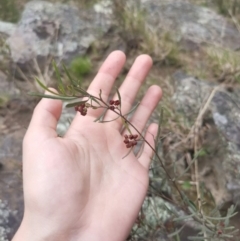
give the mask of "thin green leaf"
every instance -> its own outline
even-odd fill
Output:
[[[64,85],[62,81],[62,79],[60,75],[60,73],[55,61],[53,61],[53,66],[56,74],[58,85],[59,92],[63,94],[67,94],[65,92]]]
[[[121,118],[124,128],[126,128],[130,134],[132,134],[131,129],[130,131],[129,125],[127,121],[128,120],[126,120],[123,118]]]
[[[226,234],[222,234],[223,237],[228,238],[233,238],[233,235]]]
[[[77,106],[83,104],[85,104],[88,100],[84,101],[80,101],[72,103],[67,104],[66,107],[67,108],[69,108]]]
[[[72,85],[67,85],[66,87],[67,91],[67,95],[75,96],[75,92],[77,91],[74,90],[74,86]]]
[[[137,154],[137,158],[138,158],[142,155],[144,148],[144,144],[141,144],[140,148]]]
[[[62,64],[62,66],[64,70],[64,71],[66,74],[69,80],[73,86],[77,86],[79,84],[73,80],[75,79],[73,79],[65,65],[66,64]]]
[[[98,100],[97,101],[94,97],[90,97],[91,99],[91,101],[93,101],[100,105],[101,105]]]
[[[131,147],[127,154],[123,157],[121,158],[123,159],[128,156],[131,152],[133,148],[134,147]]]
[[[184,224],[181,228],[172,233],[167,236],[170,238],[171,238],[178,235],[184,228],[186,225]]]
[[[198,157],[198,153],[202,151],[200,150],[201,151],[197,152],[195,156],[189,164],[187,168],[186,168],[182,174],[175,178],[175,180],[177,180],[181,178],[190,168],[194,163],[195,162],[197,157]]]
[[[161,131],[161,127],[163,112],[162,108],[161,111],[160,115],[159,113],[158,129],[157,135],[155,139],[155,150],[157,154],[159,151],[159,146],[160,146],[158,142],[159,142],[160,138]]]
[[[107,109],[101,114],[103,115],[100,115],[96,120],[95,118],[94,122],[97,122],[101,120],[101,118],[102,120],[105,115],[107,110]]]
[[[102,121],[99,123],[106,123],[111,122],[116,120],[121,116],[119,116],[114,119],[107,121]]]
[[[118,99],[120,102],[120,106],[119,104],[120,108],[119,111],[120,109],[120,115],[121,113],[121,103],[122,105],[121,96],[119,90],[117,88],[116,92],[117,92]]]
[[[102,100],[102,90],[100,88],[99,95],[100,100]]]
[[[181,177],[185,175],[194,163],[196,160],[196,158],[194,158],[189,164],[187,168],[183,171],[183,174],[182,172],[180,176],[179,174],[179,176],[175,178],[175,180],[179,180]]]
[[[229,235],[232,235],[238,233],[239,231],[239,229],[236,229],[231,232],[227,234]],[[235,228],[235,227],[234,226],[234,228]]]
[[[230,220],[229,220],[231,215],[233,214],[236,208],[235,209],[234,205],[231,205],[228,209],[227,213],[226,218],[224,221],[224,224],[226,228],[229,224]]]
[[[192,215],[188,215],[179,217],[173,219],[173,221],[180,221],[190,218],[194,216],[194,214],[190,214]]]
[[[230,226],[228,227],[224,227],[224,230],[232,230],[236,228],[234,226]]]
[[[208,238],[200,237],[194,236],[190,236],[189,235],[188,240],[199,241],[199,240],[204,241],[208,240]]]
[[[74,89],[78,92],[87,97],[91,96],[84,90],[80,87],[73,86],[73,90]]]
[[[132,113],[136,110],[140,103],[139,101],[128,113],[123,116],[126,117]]]
[[[48,95],[36,93],[29,93],[29,95],[34,96],[40,97],[42,98],[57,99],[65,101],[68,101],[78,99],[75,97],[68,97],[60,96]]]
[[[229,219],[238,214],[238,212],[236,212],[226,217],[214,217],[206,216],[204,217],[210,220],[224,220]]]
[[[51,90],[46,86],[36,77],[35,78],[35,79],[40,86],[40,87],[49,92],[55,95],[59,95],[59,94],[54,92]]]

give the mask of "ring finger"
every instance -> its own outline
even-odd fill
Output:
[[[131,108],[139,89],[144,81],[152,65],[152,59],[147,55],[142,55],[138,57],[137,57],[126,78],[122,85],[120,86],[119,91],[121,98],[121,112],[123,115],[129,112]],[[106,114],[104,120],[107,121],[115,119],[118,115],[112,111],[108,110]],[[117,120],[111,122],[112,127],[113,127],[120,130],[122,126],[122,121],[119,117]],[[114,100],[118,99],[117,93],[113,98]]]

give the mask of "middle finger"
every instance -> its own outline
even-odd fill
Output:
[[[121,113],[124,115],[128,113],[131,109],[133,103],[135,99],[139,89],[143,83],[152,66],[152,59],[147,55],[139,55],[141,56],[137,57],[126,78],[122,85],[120,86],[119,91],[121,98]],[[115,119],[117,116],[117,114],[110,110],[106,113],[104,120],[107,121]],[[111,122],[111,125],[115,128],[120,130],[122,126],[122,121],[120,117],[116,120]],[[114,100],[118,100],[117,93],[113,98]]]

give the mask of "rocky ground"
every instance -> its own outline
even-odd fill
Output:
[[[204,212],[206,216],[216,215],[213,224],[216,228],[216,235],[208,240],[240,240],[240,234],[236,231],[231,237],[227,230],[223,231],[223,235],[218,234],[222,222],[218,216],[225,217],[232,204],[237,207],[240,200],[240,130],[239,126],[240,114],[239,87],[240,75],[239,62],[240,33],[237,14],[224,16],[219,14],[215,4],[203,5],[203,1],[170,0],[166,1],[143,0],[141,1],[105,1],[88,4],[70,1],[68,5],[42,1],[31,1],[18,6],[15,10],[22,12],[17,24],[4,21],[0,22],[1,45],[0,63],[0,228],[0,240],[10,240],[19,224],[23,213],[23,205],[21,163],[21,146],[23,137],[29,123],[33,109],[38,100],[26,94],[30,91],[40,91],[35,82],[33,76],[38,76],[49,85],[54,85],[55,78],[51,66],[51,59],[70,65],[72,60],[80,60],[78,56],[86,56],[92,63],[91,70],[86,75],[77,77],[84,79],[83,86],[87,86],[93,77],[102,61],[112,50],[119,49],[127,54],[128,60],[118,83],[123,79],[135,57],[141,53],[148,53],[153,57],[154,65],[145,85],[139,94],[139,99],[151,84],[159,84],[165,93],[158,111],[164,110],[162,122],[161,153],[170,172],[173,177],[181,176],[177,180],[179,186],[186,194],[191,203],[198,207],[196,183],[200,183]],[[188,236],[197,236],[200,227],[191,220],[185,223],[185,228],[175,236],[170,236],[184,225],[173,218],[187,216],[178,206],[179,199],[157,163],[153,163],[150,173],[151,183],[148,196],[144,204],[141,218],[134,228],[133,234],[128,240],[188,240]],[[59,133],[63,134],[68,125],[68,120],[74,117],[74,112],[64,110],[58,128]],[[240,228],[238,215],[230,219],[230,225]],[[158,122],[156,113],[151,119]],[[213,215],[210,211],[216,207],[217,211]],[[9,15],[4,20],[11,20]]]

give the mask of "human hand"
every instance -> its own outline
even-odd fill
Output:
[[[123,157],[128,151],[123,142],[122,124],[121,119],[104,124],[92,122],[102,114],[102,109],[93,110],[89,108],[87,116],[81,116],[78,112],[64,138],[58,137],[56,130],[57,122],[61,114],[62,102],[58,100],[42,99],[36,107],[29,127],[23,142],[23,172],[25,208],[23,221],[13,240],[18,241],[69,240],[98,241],[121,241],[126,239],[136,219],[147,192],[148,186],[148,173],[152,152],[149,146],[145,145],[142,154],[137,158],[132,152],[123,159]],[[137,93],[152,65],[152,59],[146,55],[141,55],[135,61],[125,80],[119,90],[122,101],[122,112],[127,113],[130,109]],[[94,80],[89,87],[88,93],[98,96],[100,88],[102,91],[102,98],[107,101],[114,82],[125,62],[125,55],[119,51],[112,52],[103,64]],[[145,127],[147,121],[161,97],[161,89],[157,86],[151,86],[146,93],[131,120],[132,124],[141,132]],[[154,146],[154,137],[157,132],[157,124],[150,124],[145,137],[150,144]],[[110,110],[105,115],[105,120],[111,120],[116,114]]]

